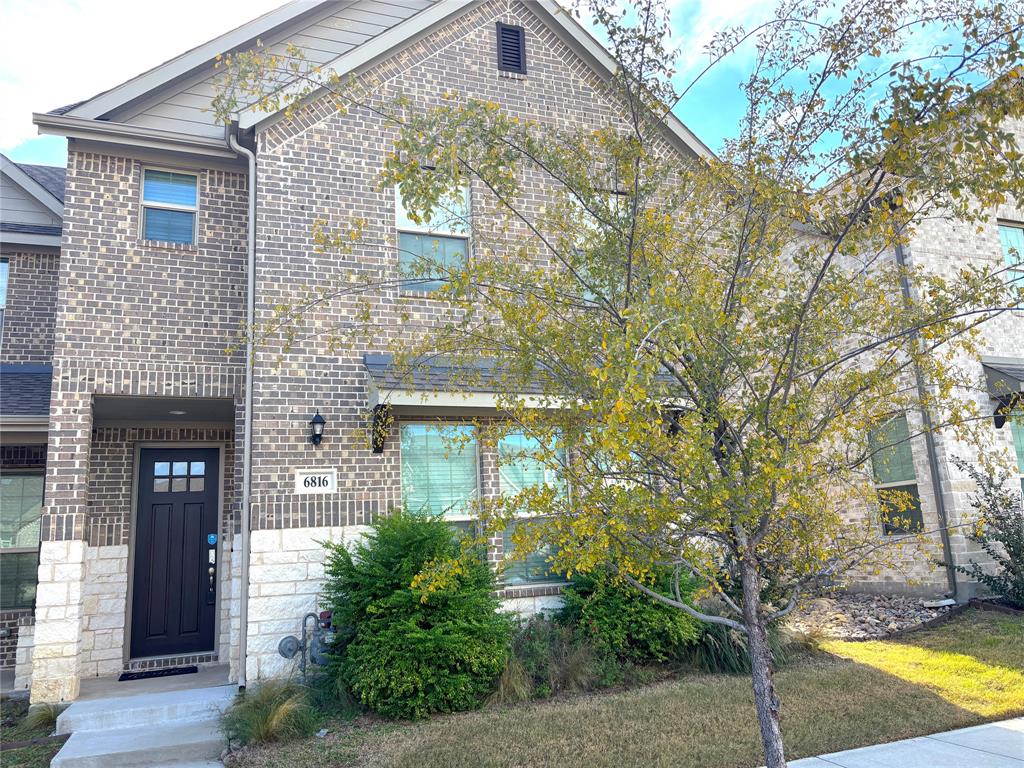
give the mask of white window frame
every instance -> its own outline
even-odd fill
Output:
[[[180,246],[196,246],[198,239],[198,228],[201,198],[200,173],[195,170],[147,165],[141,168],[139,193],[140,197],[139,222],[139,239],[144,242],[151,243],[165,243]],[[155,171],[195,177],[196,183],[196,206],[186,206],[160,202],[148,203],[145,198],[145,180],[147,171]],[[147,208],[193,213],[192,237],[190,243],[177,243],[173,241],[151,240],[146,238],[145,225],[145,214]]]
[[[457,232],[447,229],[424,225],[418,225],[409,219],[398,184],[394,186],[394,207],[396,235],[395,240],[399,271],[401,273],[401,253],[400,238],[401,234],[409,234],[463,240],[465,245],[467,263],[472,256],[472,186],[467,183],[463,188],[465,192],[465,232]],[[400,291],[424,296],[428,296],[437,290],[417,288],[407,284],[414,284],[418,282],[434,282],[428,278],[403,278],[400,273]],[[399,221],[406,219],[407,224],[399,226]]]
[[[433,426],[441,428],[452,427],[472,427],[474,436],[474,445],[475,489],[472,501],[468,506],[479,505],[482,498],[482,481],[480,441],[481,433],[479,427],[471,422],[465,420],[453,421],[439,421],[409,419],[398,422],[400,458],[399,456],[400,483],[402,487],[402,503],[405,504],[404,485],[404,479],[402,475],[402,469],[404,462],[401,455],[401,430],[403,426],[414,425],[420,425]],[[444,512],[443,519],[447,522],[479,522],[478,516],[468,513]]]

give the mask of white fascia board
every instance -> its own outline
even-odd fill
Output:
[[[24,245],[50,247],[58,249],[61,247],[61,237],[56,235],[44,235],[28,233],[2,231],[0,234],[0,245]]]
[[[286,23],[322,5],[322,0],[293,0],[287,4],[241,26],[84,102],[68,112],[70,116],[91,119],[100,117],[155,90],[205,64],[209,63],[219,54],[223,54],[265,34]]]
[[[378,59],[392,54],[396,48],[410,44],[435,26],[441,24],[470,7],[481,4],[481,0],[441,0],[435,4],[423,10],[321,67],[321,73],[328,75],[335,73],[341,76],[356,72]],[[254,106],[239,113],[238,120],[240,128],[245,129],[270,121],[276,116],[281,114],[283,110],[267,112]],[[296,84],[285,88],[286,95],[300,93],[304,86]],[[316,99],[322,88],[308,95],[308,99]]]
[[[30,431],[35,432],[48,430],[49,420],[49,415],[35,416],[4,416],[0,413],[0,429],[7,430]]]
[[[62,219],[64,214],[64,205],[52,194],[24,172],[18,165],[5,156],[0,154],[0,171],[48,209],[53,214]]]
[[[169,151],[224,158],[237,158],[236,154],[228,146],[225,140],[194,136],[163,130],[142,127],[120,123],[45,113],[34,113],[33,120],[41,134],[61,135],[70,138],[83,139]]]

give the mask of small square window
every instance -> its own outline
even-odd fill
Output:
[[[172,474],[175,476],[184,476],[188,474],[188,462],[174,462]]]
[[[205,473],[205,462],[191,462],[190,467],[190,475],[195,476],[203,476]]]
[[[190,492],[199,492],[204,490],[205,486],[205,481],[203,477],[192,477],[189,481],[189,488]]]
[[[172,479],[172,484],[171,488],[172,492],[183,492],[187,491],[187,478],[183,477],[176,477]]]
[[[159,476],[168,476],[170,473],[170,462],[156,462],[154,468],[154,475]]]
[[[158,477],[154,479],[154,484],[153,491],[157,493],[163,493],[169,491],[169,479],[165,477]]]

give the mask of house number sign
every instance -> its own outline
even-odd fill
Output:
[[[337,492],[337,471],[333,469],[301,469],[295,471],[295,494],[328,494]]]

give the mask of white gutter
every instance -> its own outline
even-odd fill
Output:
[[[228,127],[228,143],[232,150],[248,159],[249,176],[247,259],[246,353],[242,493],[239,555],[240,559],[240,617],[238,686],[243,690],[246,686],[248,601],[249,583],[251,467],[252,458],[253,376],[253,358],[254,354],[253,331],[255,320],[255,290],[256,190],[257,170],[255,154],[238,143],[232,127]]]
[[[207,137],[192,136],[175,132],[137,126],[121,123],[45,113],[33,113],[33,121],[38,127],[40,134],[62,135],[69,138],[86,139],[175,152],[182,152],[198,155],[234,159],[238,156],[229,150],[222,139]]]

